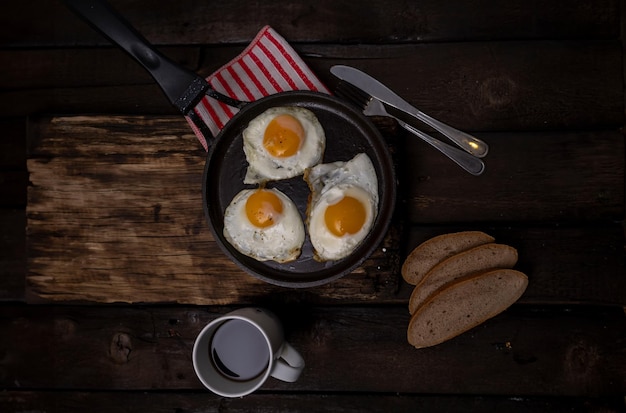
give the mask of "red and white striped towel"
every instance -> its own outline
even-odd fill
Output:
[[[238,56],[222,67],[206,79],[213,89],[238,100],[253,101],[265,96],[280,92],[294,90],[310,90],[329,93],[327,89],[287,42],[269,26],[265,26],[246,49]],[[204,122],[215,137],[231,117],[237,113],[238,109],[229,106],[206,95],[194,109],[196,113]],[[187,118],[191,127],[205,149],[208,150],[207,142],[201,131]]]

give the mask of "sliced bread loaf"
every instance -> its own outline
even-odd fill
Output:
[[[517,263],[518,257],[517,249],[507,245],[494,243],[489,243],[474,247],[445,259],[435,266],[423,277],[421,282],[414,289],[409,301],[409,311],[412,315],[419,306],[423,304],[433,293],[444,285],[461,277],[475,273],[482,272],[490,269],[503,268],[511,268]]]
[[[426,241],[414,248],[405,261],[402,266],[401,273],[405,281],[413,285],[419,284],[428,271],[433,268],[436,264],[453,255],[479,245],[494,242],[494,238],[484,232],[476,231],[465,231],[436,236]]]
[[[411,318],[407,332],[408,342],[416,348],[422,348],[436,345],[459,335],[469,330],[502,312],[519,299],[528,285],[528,280],[525,274],[515,270],[507,269],[497,269],[482,273],[467,276],[447,285],[431,297]]]

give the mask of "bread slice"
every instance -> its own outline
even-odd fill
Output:
[[[408,342],[416,348],[422,348],[436,345],[459,335],[471,329],[502,312],[519,299],[526,289],[529,280],[526,275],[518,271],[510,269],[497,269],[482,273],[467,276],[442,288],[425,303],[411,318],[407,332]]]
[[[436,264],[453,255],[479,245],[494,242],[494,238],[484,232],[476,231],[465,231],[436,236],[426,241],[414,248],[405,261],[402,266],[401,273],[405,281],[410,284],[415,285],[419,284],[428,271],[433,268]]]
[[[423,277],[422,282],[415,287],[409,301],[409,311],[412,315],[417,308],[421,305],[437,290],[447,283],[464,276],[492,269],[501,268],[511,268],[517,263],[518,257],[517,249],[507,245],[494,243],[488,243],[470,249],[450,257],[444,260],[435,266]]]

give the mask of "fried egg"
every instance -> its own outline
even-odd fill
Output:
[[[295,260],[300,254],[305,237],[304,225],[301,216],[292,200],[283,193],[276,189],[244,189],[235,196],[225,211],[223,234],[227,241],[241,253],[260,261],[272,260],[283,263]]]
[[[377,214],[378,204],[378,184],[376,172],[370,158],[363,152],[346,162],[337,162],[318,165],[305,172],[305,178],[311,190],[311,199],[307,215],[307,222],[310,239],[315,251],[315,258],[320,261],[329,261],[344,258],[354,251],[365,238],[371,229]]]
[[[304,170],[319,163],[322,159],[326,141],[324,130],[313,112],[307,109],[299,107],[273,107],[263,112],[251,121],[243,132],[243,148],[248,162],[248,166],[244,180],[245,184],[254,184],[274,180],[286,179],[303,174]]]

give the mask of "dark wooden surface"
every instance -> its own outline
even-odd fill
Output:
[[[200,186],[204,153],[183,119],[174,112],[148,74],[55,1],[32,0],[8,5],[0,16],[0,329],[0,412],[143,411],[162,412],[273,411],[539,411],[626,412],[626,260],[624,226],[625,191],[623,1],[495,2],[278,2],[110,1],[169,57],[206,76],[240,52],[262,26],[269,23],[288,40],[326,84],[335,85],[327,69],[334,64],[351,64],[376,76],[426,112],[484,139],[491,147],[484,176],[470,176],[423,143],[412,138],[384,119],[374,119],[394,149],[401,193],[392,229],[380,249],[358,271],[326,286],[296,291],[265,284],[243,273],[218,250],[202,217]],[[519,250],[518,268],[529,276],[529,289],[511,309],[460,337],[430,349],[415,350],[406,341],[408,287],[397,271],[408,251],[433,235],[465,229],[481,229]],[[234,308],[254,304],[273,308],[285,323],[287,338],[303,355],[308,365],[300,380],[292,385],[270,379],[257,393],[242,399],[224,400],[205,391],[193,373],[190,357],[194,337],[208,321]]]

